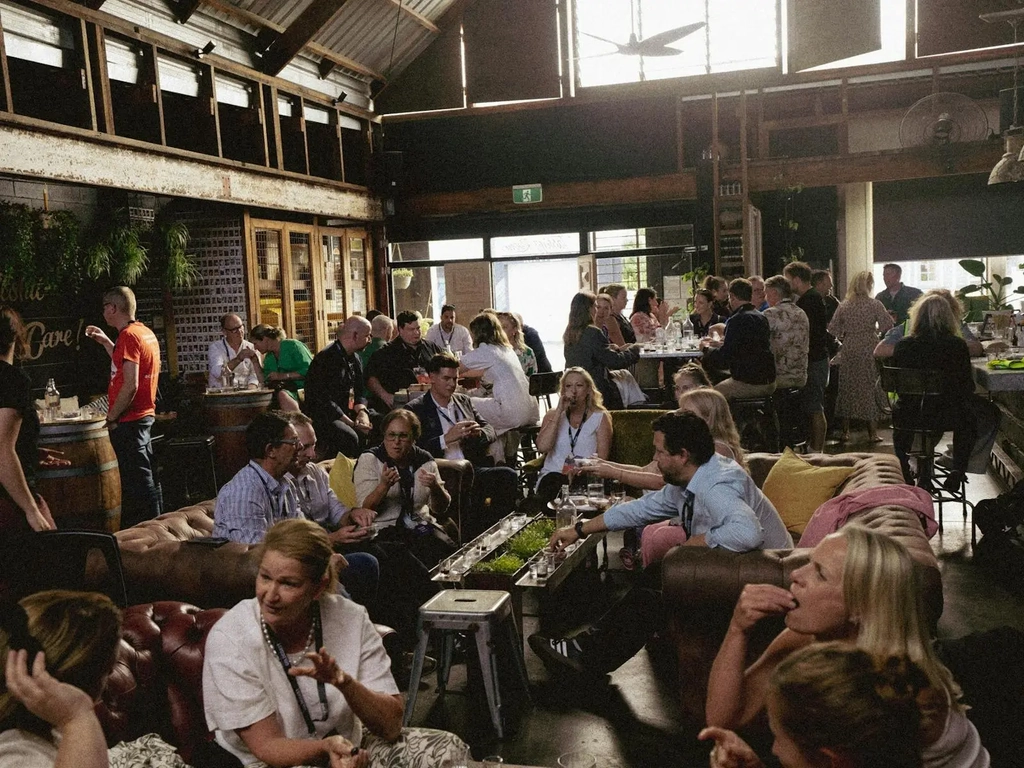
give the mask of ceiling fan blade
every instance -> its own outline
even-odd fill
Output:
[[[620,44],[610,40],[588,33],[580,31],[580,34],[608,43],[615,46],[620,49]]]
[[[697,22],[670,30],[648,37],[641,41],[641,46],[646,46],[648,45],[656,47],[666,45],[689,35],[705,26],[706,22]]]
[[[653,48],[649,48],[645,45],[647,41],[641,44],[637,54],[646,57],[658,57],[673,56],[681,54],[683,50],[665,46],[660,46]]]

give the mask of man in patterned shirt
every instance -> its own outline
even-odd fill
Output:
[[[220,491],[216,500],[213,535],[248,544],[260,544],[270,526],[282,519],[303,517],[290,484],[285,480],[285,476],[301,444],[297,432],[286,417],[276,412],[268,412],[255,417],[245,430],[246,446],[250,461]]]
[[[809,340],[809,322],[806,314],[794,303],[792,289],[784,276],[778,275],[768,279],[765,284],[765,295],[769,306],[762,314],[768,319],[771,335],[771,349],[776,363],[776,389],[791,388],[801,388],[806,384]]]

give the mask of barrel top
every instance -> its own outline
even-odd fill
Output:
[[[242,389],[240,390],[232,389],[226,390],[207,390],[204,394],[205,397],[213,399],[242,398],[246,398],[254,400],[262,400],[273,394],[274,390],[270,389]]]
[[[93,416],[89,417],[77,417],[68,419],[60,418],[54,422],[40,422],[40,433],[41,437],[50,436],[76,434],[101,429],[105,430],[105,420],[103,416]]]

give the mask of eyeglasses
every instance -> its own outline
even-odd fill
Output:
[[[244,326],[240,325],[232,328],[225,328],[224,330],[231,333],[238,332],[242,330]]]
[[[410,439],[411,435],[407,432],[387,432],[384,436],[385,439],[396,441],[404,441]]]
[[[300,451],[303,445],[301,441],[297,439],[284,439],[274,442],[278,445],[285,444],[293,446]]]

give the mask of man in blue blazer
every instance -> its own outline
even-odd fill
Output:
[[[495,431],[475,410],[469,397],[455,392],[458,380],[459,361],[450,354],[437,354],[427,364],[431,390],[405,407],[419,416],[422,428],[417,444],[436,458],[468,460],[474,467],[471,518],[463,524],[463,540],[471,538],[514,510],[518,494],[517,472],[506,466],[496,466],[488,448],[496,439]]]

